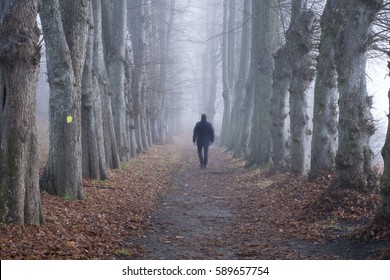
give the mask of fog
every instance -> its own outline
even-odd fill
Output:
[[[389,106],[388,93],[390,86],[390,80],[388,75],[387,64],[387,59],[384,55],[383,57],[369,60],[367,71],[367,82],[368,90],[369,94],[373,96],[373,104],[372,113],[376,122],[376,127],[377,129],[374,135],[371,139],[371,144],[374,154],[375,159],[375,164],[382,165],[383,161],[380,153],[384,143],[386,135],[388,122],[387,115],[389,112]]]
[[[203,92],[202,83],[203,76],[202,69],[202,56],[210,40],[218,40],[218,44],[221,45],[221,36],[222,24],[218,24],[215,35],[210,36],[208,30],[210,23],[210,12],[216,5],[220,7],[217,13],[218,22],[222,22],[221,10],[222,6],[222,1],[201,0],[197,1],[176,1],[176,16],[174,26],[172,30],[172,50],[173,56],[171,62],[175,66],[170,68],[168,75],[169,84],[167,89],[174,92],[174,97],[181,100],[179,109],[181,113],[180,124],[182,132],[190,135],[195,123],[200,120],[200,115],[206,112],[205,103],[201,98],[208,95]],[[374,104],[372,112],[377,123],[377,130],[372,139],[371,144],[375,154],[375,162],[381,164],[380,151],[383,145],[387,128],[388,100],[387,94],[390,84],[387,74],[387,57],[382,57],[368,60],[367,73],[367,83],[369,94],[374,97]],[[37,109],[40,126],[48,122],[49,94],[46,71],[45,58],[43,53],[42,58],[40,76],[37,92]],[[216,113],[213,124],[217,135],[220,133],[223,109],[221,72],[222,74],[220,59],[217,66],[217,96],[215,104]],[[239,42],[241,28],[237,28],[237,40]],[[210,6],[212,2],[216,3]]]

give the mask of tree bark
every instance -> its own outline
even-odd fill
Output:
[[[92,64],[93,68],[93,72],[96,76],[98,84],[98,95],[100,96],[102,112],[103,139],[105,156],[106,163],[108,167],[113,169],[120,168],[120,161],[116,138],[113,121],[112,106],[112,93],[104,59],[102,16],[102,12],[101,1],[92,1],[93,10],[94,30],[93,60]]]
[[[128,141],[126,123],[126,107],[124,87],[125,87],[125,49],[127,4],[127,0],[119,0],[117,1],[112,1],[111,6],[105,7],[105,11],[112,9],[109,13],[103,13],[103,16],[108,19],[105,20],[106,24],[112,23],[112,28],[107,30],[111,31],[111,33],[104,36],[105,38],[109,38],[105,45],[106,61],[106,66],[111,87],[113,92],[112,101],[112,110],[114,123],[115,133],[121,161],[124,162],[128,161],[130,157],[130,149]],[[106,5],[111,4],[106,1],[103,1]],[[107,31],[105,28],[103,32]]]
[[[159,68],[158,61],[158,48],[159,44],[158,40],[157,23],[157,15],[156,8],[149,2],[145,0],[144,6],[145,18],[145,40],[147,48],[145,50],[145,81],[147,96],[146,110],[148,130],[149,137],[151,144],[158,144],[158,130],[157,123],[159,107],[160,97],[158,93],[158,72]]]
[[[272,118],[271,125],[271,133],[273,150],[272,157],[274,166],[289,167],[290,165],[290,131],[289,126],[290,122],[289,113],[289,91],[292,73],[289,45],[285,44],[277,51],[274,57],[275,69],[273,75],[273,96],[271,102],[271,114]]]
[[[381,152],[384,162],[384,168],[383,173],[380,180],[380,190],[382,197],[382,204],[380,208],[380,215],[390,221],[390,112],[389,110],[388,119],[388,126],[387,130],[386,139],[383,147]],[[388,92],[388,98],[390,103],[390,89]],[[389,74],[390,72],[390,64],[388,64]],[[389,107],[390,110],[390,104]]]
[[[296,175],[307,175],[308,170],[307,166],[308,158],[308,138],[311,133],[309,129],[309,118],[307,114],[308,103],[307,98],[309,87],[315,75],[314,62],[310,55],[313,47],[313,31],[315,16],[314,12],[307,10],[305,6],[301,0],[297,1],[293,0],[292,4],[295,9],[296,17],[292,19],[292,23],[287,33],[287,44],[290,49],[292,74],[289,91],[290,95],[289,103],[290,113],[291,145],[291,170]]]
[[[370,41],[370,36],[371,26],[376,14],[380,10],[383,0],[362,1],[364,0],[350,1],[345,0],[341,2],[346,5],[346,21],[345,28],[338,38],[335,49],[335,55],[336,67],[338,74],[339,96],[339,146],[336,158],[337,175],[340,186],[353,188],[359,190],[368,190],[375,182],[375,177],[373,174],[371,162],[373,157],[373,153],[369,145],[369,141],[375,130],[374,121],[370,110],[372,106],[372,99],[368,96],[366,82],[366,54]]]
[[[90,3],[90,13],[91,21],[89,29],[86,57],[82,79],[82,105],[81,109],[82,123],[82,151],[83,159],[82,163],[83,173],[83,177],[101,180],[108,179],[107,166],[105,158],[104,143],[103,132],[102,107],[99,91],[100,91],[98,79],[93,69],[94,43],[93,14],[92,3]]]
[[[170,109],[170,104],[171,98],[168,87],[168,79],[169,63],[171,59],[170,43],[172,27],[174,19],[174,10],[175,0],[165,0],[161,2],[161,7],[156,11],[158,14],[157,23],[157,32],[159,39],[158,62],[159,60],[158,77],[157,107],[153,108],[158,110],[156,115],[157,139],[157,143],[162,144],[172,142],[172,128],[169,121],[170,117],[173,113]]]
[[[219,42],[218,38],[212,38],[215,35],[217,31],[217,22],[218,18],[217,13],[217,4],[211,11],[207,11],[207,38],[211,38],[207,43],[205,51],[203,64],[206,65],[203,67],[205,72],[201,74],[205,75],[202,80],[205,85],[205,88],[203,96],[203,100],[204,106],[208,121],[213,124],[216,113],[215,105],[217,96],[217,89],[218,77],[217,73],[218,69],[219,51]],[[204,108],[202,111],[204,112]]]
[[[42,212],[39,188],[39,173],[37,145],[36,110],[36,88],[38,79],[40,56],[40,47],[38,43],[40,33],[36,22],[38,7],[38,1],[28,1],[18,0],[16,1],[3,1],[0,10],[0,171],[0,221],[14,223],[22,225],[27,224],[40,224],[44,222]]]
[[[133,109],[134,127],[137,144],[139,151],[145,150],[148,146],[146,140],[145,120],[143,99],[141,95],[145,93],[141,91],[144,68],[144,55],[143,12],[142,0],[135,0],[137,1],[128,0],[128,27],[129,29],[132,48],[133,61],[131,85],[131,92],[133,103],[132,107]]]
[[[245,0],[243,8],[243,16],[242,18],[243,24],[241,36],[241,43],[239,68],[237,78],[234,87],[233,92],[234,100],[232,109],[231,120],[231,124],[232,128],[231,132],[229,148],[233,151],[233,155],[236,156],[239,149],[238,146],[239,142],[236,140],[240,138],[240,134],[244,131],[242,131],[244,120],[244,114],[241,112],[246,110],[243,108],[244,100],[246,93],[246,81],[248,77],[250,57],[250,30],[251,32],[250,23],[250,14],[251,0]]]
[[[82,70],[84,66],[88,23],[88,1],[73,0],[60,3],[58,0],[43,0],[41,7],[41,18],[44,34],[47,58],[48,77],[50,88],[50,145],[49,156],[45,172],[41,180],[41,186],[50,193],[73,199],[84,199],[82,184],[81,116],[81,80]]]
[[[158,94],[158,103],[157,114],[157,118],[156,122],[157,128],[157,144],[165,144],[167,137],[166,132],[165,111],[167,108],[167,63],[168,59],[167,55],[168,29],[167,23],[168,19],[168,0],[164,0],[160,2],[164,5],[157,11],[159,15],[157,19],[157,33],[159,37],[159,45],[158,58],[159,62],[158,77],[158,86],[159,86],[157,94]]]
[[[311,167],[309,176],[311,179],[316,178],[319,174],[333,172],[335,171],[335,159],[337,151],[338,129],[338,102],[337,79],[337,74],[334,57],[334,46],[339,26],[343,24],[339,20],[335,20],[341,15],[336,12],[341,1],[335,0],[328,0],[325,7],[323,15],[321,17],[321,26],[322,30],[317,67],[317,72],[314,95],[313,134],[311,152]]]
[[[229,142],[229,136],[231,128],[230,118],[231,116],[231,99],[233,83],[234,71],[234,49],[235,35],[234,31],[235,19],[235,12],[236,0],[225,0],[223,7],[223,17],[222,60],[222,77],[223,89],[222,94],[224,107],[223,108],[222,130],[221,133],[221,145],[227,146]]]
[[[255,164],[261,166],[267,164],[272,164],[272,160],[271,156],[272,150],[272,146],[270,129],[271,123],[270,113],[272,93],[272,74],[274,70],[274,65],[273,56],[277,49],[279,41],[278,29],[279,25],[278,23],[279,19],[278,14],[275,10],[278,5],[278,1],[274,0],[252,0],[252,8],[253,12],[252,25],[252,41],[251,56],[250,85],[250,94],[253,94],[254,102],[252,125],[249,147],[248,164],[251,165]]]
[[[130,51],[128,47],[126,50],[126,56],[125,79],[125,88],[126,110],[126,119],[127,137],[128,137],[127,141],[129,144],[131,158],[132,157],[136,156],[141,150],[139,143],[136,138],[137,136],[136,130],[137,130],[135,121],[136,119],[136,114],[134,108],[134,95],[132,91],[132,66],[131,68],[132,62],[130,56]]]

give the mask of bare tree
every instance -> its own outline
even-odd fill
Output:
[[[317,177],[321,172],[331,172],[335,171],[335,159],[337,151],[338,121],[338,102],[337,79],[337,73],[335,65],[334,52],[334,48],[335,40],[340,29],[340,25],[343,25],[343,20],[341,14],[337,13],[340,1],[332,0],[328,0],[321,18],[321,26],[322,30],[319,51],[314,97],[313,134],[311,152],[311,167],[309,176],[313,178]]]
[[[252,11],[253,15],[252,22],[252,33],[251,64],[249,82],[249,89],[250,93],[253,97],[254,103],[252,126],[249,147],[248,163],[262,165],[272,163],[272,147],[270,130],[271,122],[270,113],[272,93],[272,74],[274,70],[274,66],[273,55],[276,51],[279,44],[278,24],[279,18],[277,10],[278,4],[278,0],[260,0],[262,1],[252,0]]]
[[[81,109],[82,125],[82,161],[83,177],[98,179],[108,179],[107,168],[105,157],[103,130],[102,107],[98,77],[93,70],[94,42],[95,42],[94,37],[95,32],[93,26],[94,19],[92,3],[89,3],[90,23],[86,56],[82,79],[82,105]]]
[[[249,67],[250,61],[250,45],[251,37],[250,39],[251,23],[251,0],[244,0],[242,22],[241,44],[240,53],[239,68],[237,78],[234,85],[234,99],[231,118],[231,123],[232,129],[230,139],[230,144],[229,146],[232,150],[234,156],[242,156],[242,154],[240,155],[239,139],[241,138],[241,134],[243,133],[244,119],[245,114],[247,113],[244,104],[246,93],[246,82],[248,78]]]
[[[92,60],[93,71],[96,75],[98,85],[97,89],[101,102],[104,148],[105,156],[105,160],[108,167],[113,169],[120,168],[120,161],[113,121],[112,106],[112,91],[108,77],[107,71],[104,59],[104,55],[102,17],[102,12],[101,1],[92,1],[93,11],[94,29],[93,27],[94,34],[93,55]]]
[[[208,40],[204,50],[204,53],[202,59],[202,87],[203,85],[202,94],[202,111],[207,113],[208,122],[209,121],[214,124],[214,120],[216,112],[217,85],[218,81],[217,69],[220,57],[220,45],[219,38],[220,37],[216,36],[218,29],[218,15],[219,1],[211,1],[212,7],[207,9],[206,16],[206,32]]]
[[[388,126],[385,143],[382,149],[382,155],[384,162],[384,168],[383,173],[380,180],[380,189],[382,196],[382,204],[380,210],[380,215],[390,221],[390,128],[389,130],[390,124],[390,111],[389,112],[388,117],[389,123],[388,121]],[[390,89],[388,92],[388,98],[390,103]],[[388,64],[388,69],[390,74],[390,64]],[[388,108],[390,109],[390,104]]]
[[[127,1],[125,0],[112,1],[108,0],[102,1],[103,9],[103,24],[107,26],[103,30],[103,39],[105,42],[105,60],[109,79],[113,94],[112,97],[112,111],[113,115],[115,132],[119,154],[122,162],[126,162],[130,157],[130,149],[127,135],[126,120],[126,106],[124,86],[125,86],[125,61],[126,39],[127,23]]]
[[[370,31],[375,16],[381,8],[383,1],[379,0],[366,1],[360,0],[355,1],[347,0],[343,0],[341,4],[345,7],[346,18],[345,27],[343,31],[337,39],[335,49],[335,54],[336,68],[338,73],[339,101],[339,146],[336,158],[336,167],[338,179],[340,186],[354,188],[360,190],[367,190],[375,179],[372,169],[372,160],[373,154],[369,145],[369,141],[375,130],[374,122],[370,110],[372,106],[372,98],[368,96],[366,84],[366,70],[367,50],[370,40]]]
[[[145,50],[144,35],[144,21],[143,0],[135,0],[137,1],[128,0],[128,26],[132,48],[133,66],[131,70],[132,77],[130,86],[132,98],[132,115],[136,139],[139,150],[143,150],[149,147],[146,138],[146,125],[145,104],[142,102],[146,99],[142,95],[147,92],[142,91],[142,85],[144,74],[144,54]]]
[[[225,0],[223,6],[223,22],[222,45],[222,75],[223,91],[222,93],[224,104],[222,125],[221,140],[221,145],[227,146],[229,142],[229,138],[231,127],[230,119],[231,113],[232,92],[234,84],[234,68],[235,64],[234,60],[235,36],[235,30],[236,0]]]
[[[379,215],[384,218],[388,221],[390,221],[390,110],[388,116],[388,124],[386,137],[384,145],[381,152],[383,158],[384,164],[384,168],[383,173],[380,179],[380,190],[382,197],[382,204],[379,210]],[[377,28],[380,31],[376,33],[377,42],[374,48],[377,50],[384,51],[390,57],[389,49],[390,45],[389,44],[388,32],[389,20],[388,16],[387,16],[389,12],[390,2],[386,1],[384,4],[376,22]],[[388,99],[390,103],[390,89],[388,92]],[[390,64],[388,64],[388,70],[390,75]]]
[[[293,173],[297,175],[306,175],[308,171],[306,166],[308,150],[308,136],[312,133],[309,129],[309,119],[307,111],[308,107],[308,93],[309,87],[315,75],[314,62],[310,54],[313,48],[313,35],[315,15],[313,11],[307,9],[307,2],[302,0],[292,0],[292,14],[290,27],[286,34],[290,53],[291,67],[292,73],[289,90],[290,94],[289,104],[290,114],[291,142],[291,168]]]
[[[150,92],[147,93],[149,100],[148,109],[150,116],[150,125],[153,143],[161,144],[165,144],[172,141],[172,118],[173,108],[171,91],[168,86],[168,74],[171,68],[171,61],[173,52],[171,48],[172,31],[175,15],[175,0],[160,1],[155,5],[152,4],[147,14],[152,15],[148,28],[148,40],[151,40],[153,46],[147,51],[147,58],[151,60],[151,64],[146,71],[150,80]]]
[[[290,48],[288,44],[288,40],[284,45],[279,48],[275,54],[274,59],[275,67],[273,75],[273,94],[271,102],[271,115],[272,119],[271,124],[271,133],[273,150],[272,157],[274,166],[290,167],[290,147],[289,98],[289,91],[292,74],[291,63],[292,65]],[[279,8],[282,18],[282,14],[281,3],[279,3]],[[282,30],[285,30],[284,25]]]
[[[40,11],[46,49],[48,76],[50,88],[50,145],[49,156],[44,175],[41,179],[41,186],[50,193],[75,199],[82,199],[84,195],[81,181],[82,177],[81,118],[81,89],[82,71],[84,67],[88,26],[88,1],[70,0],[72,1],[43,0]]]
[[[40,47],[38,43],[40,33],[36,22],[38,7],[38,1],[29,1],[18,0],[14,1],[0,1],[0,8],[0,171],[0,221],[21,224],[39,224],[43,223],[42,211],[39,188],[39,183],[37,145],[36,111],[36,100],[35,96],[39,70],[40,52]]]

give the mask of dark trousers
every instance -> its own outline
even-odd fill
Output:
[[[197,145],[198,150],[198,154],[201,167],[203,168],[207,167],[208,159],[208,154],[209,146],[207,145]],[[202,155],[202,151],[203,149],[203,153]]]

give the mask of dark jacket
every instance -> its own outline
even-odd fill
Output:
[[[198,146],[208,146],[212,143],[214,142],[214,130],[211,124],[205,120],[203,120],[197,123],[196,123],[193,134],[193,142],[197,141],[196,142]]]

